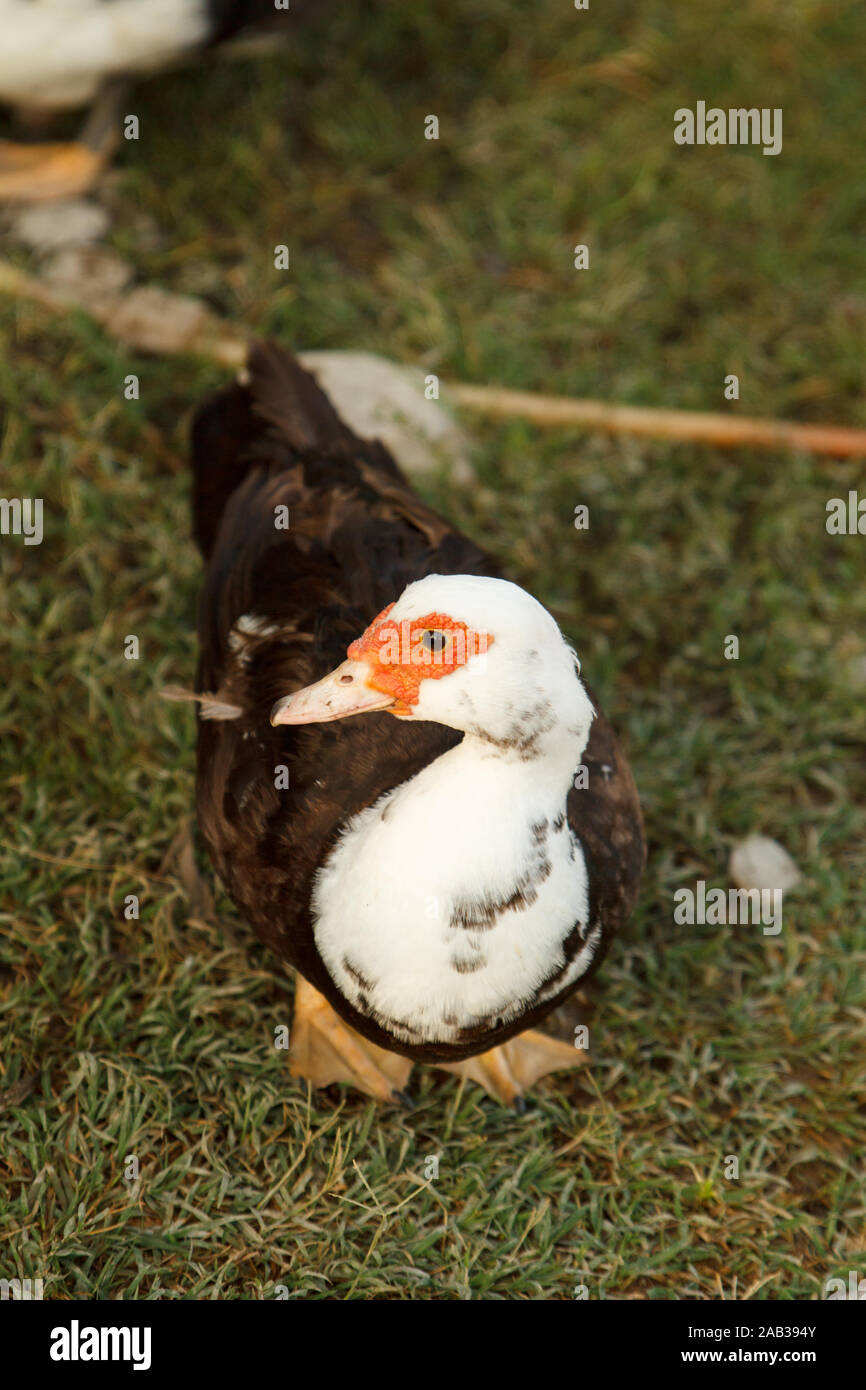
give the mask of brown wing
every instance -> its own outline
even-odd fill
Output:
[[[602,948],[593,960],[592,973],[596,970],[607,951],[613,935],[625,922],[635,905],[646,856],[646,845],[638,795],[630,767],[612,728],[601,711],[593,692],[587,685],[596,713],[583,759],[588,775],[586,789],[574,788],[568,793],[567,810],[569,824],[581,843],[589,876],[589,925],[602,927]]]

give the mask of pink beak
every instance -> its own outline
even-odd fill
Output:
[[[371,670],[364,661],[347,660],[333,671],[318,681],[276,702],[271,711],[270,722],[272,726],[330,722],[361,713],[387,709],[395,703],[395,696],[375,689],[367,683]]]

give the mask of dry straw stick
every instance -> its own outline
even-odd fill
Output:
[[[774,449],[791,449],[841,456],[866,455],[866,430],[722,414],[621,406],[595,400],[541,395],[534,393],[455,383],[447,387],[451,399],[460,406],[496,418],[524,418],[539,426],[558,427],[574,425],[609,433],[652,437],[677,441],[701,442],[724,448],[741,446]]]
[[[721,414],[620,406],[590,399],[578,399],[458,383],[443,383],[448,399],[457,406],[497,419],[523,418],[540,427],[576,426],[602,432],[708,444],[720,448],[745,447],[802,451],[841,457],[866,456],[866,430]],[[133,347],[163,354],[187,352],[236,368],[243,365],[249,345],[244,333],[209,312],[198,300],[143,287],[89,303],[0,259],[0,294],[28,299],[56,312],[81,309],[102,324],[109,333]]]

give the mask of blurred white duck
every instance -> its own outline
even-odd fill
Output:
[[[189,58],[194,52],[225,41],[250,26],[280,27],[289,23],[305,1],[250,0],[0,0],[0,102],[12,108],[22,123],[42,131],[53,115],[89,106],[90,114],[76,139],[57,143],[0,141],[0,199],[33,201],[77,195],[90,188],[108,161],[119,138],[121,123],[120,99],[130,79],[163,70]]]

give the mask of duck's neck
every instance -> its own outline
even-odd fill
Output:
[[[511,869],[506,855],[498,855],[496,842],[503,836],[503,828],[513,830],[512,840],[544,817],[555,818],[562,810],[587,743],[594,710],[577,674],[573,655],[564,643],[553,659],[538,665],[534,680],[509,680],[507,671],[497,684],[495,701],[480,687],[465,686],[459,700],[459,722],[453,724],[463,732],[463,740],[396,791],[387,816],[406,815],[405,849],[412,858],[412,837],[421,834],[414,808],[422,808],[428,824],[418,851],[435,846],[440,855],[435,873],[446,875],[454,861],[446,857],[449,850],[457,852],[457,862],[463,865],[466,845],[482,861],[498,857],[505,876]]]
[[[496,860],[506,878],[514,867],[507,845],[515,849],[524,829],[562,814],[587,740],[587,730],[557,724],[542,731],[526,726],[504,740],[494,740],[484,733],[465,731],[462,741],[415,776],[395,794],[389,816],[408,816],[404,824],[407,837],[417,834],[421,828],[416,822],[416,811],[423,815],[425,828],[421,844],[438,850],[437,874],[450,878],[463,877],[468,855],[478,873],[489,859]]]
[[[540,670],[535,683],[525,685],[512,697],[504,693],[492,708],[479,707],[469,691],[464,695],[460,723],[455,725],[465,733],[459,748],[464,763],[494,761],[507,777],[516,769],[521,769],[529,780],[556,788],[564,794],[585,749],[594,712],[592,705],[578,677],[572,652],[563,643],[555,664],[549,661]]]

